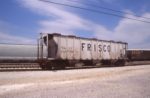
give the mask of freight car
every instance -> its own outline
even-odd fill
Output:
[[[19,62],[17,63],[23,62],[21,63],[26,62],[36,62],[37,58],[37,45],[31,45],[15,44],[0,44],[0,63],[14,63],[12,62],[16,63]]]
[[[38,69],[42,67],[37,63],[37,45],[17,44],[0,44],[0,70],[9,70],[7,69],[13,70],[11,69],[16,70],[16,68],[19,69]]]
[[[150,50],[148,49],[131,49],[127,50],[127,55],[129,60],[132,61],[150,61]]]
[[[53,34],[42,33],[40,39],[39,38],[38,49],[38,60],[41,65],[45,68],[59,67],[63,68],[67,66],[81,67],[85,65],[93,65],[97,66],[102,64],[109,65],[114,65],[116,66],[121,64],[123,66],[127,58],[126,51],[128,47],[128,44],[124,42],[117,42],[113,41],[101,40],[93,38],[84,38],[73,36],[68,36],[55,33]],[[46,47],[46,55],[45,57],[43,56],[44,52],[44,48],[42,47]]]

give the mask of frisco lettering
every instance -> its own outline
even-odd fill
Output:
[[[110,52],[111,50],[111,49],[110,45],[107,45],[103,44],[105,45],[97,44],[99,45],[93,44],[91,44],[81,43],[82,51],[86,49],[87,49],[87,51],[97,51],[97,49],[100,53],[102,51],[106,52]],[[92,49],[93,49],[94,50],[92,50]]]

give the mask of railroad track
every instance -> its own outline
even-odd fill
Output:
[[[20,71],[25,70],[40,70],[38,69],[42,70],[42,69],[38,63],[0,63],[0,71],[18,71],[22,70]],[[83,69],[94,68],[98,68],[102,66],[83,66],[81,67],[65,67],[65,69]],[[56,70],[59,68],[55,68]]]
[[[41,69],[40,65],[37,63],[0,63],[0,71],[1,71],[5,70],[3,71],[8,70],[23,70],[36,69]]]
[[[38,63],[0,63],[0,71],[10,71],[25,70],[42,70],[42,69]],[[76,67],[78,68],[74,67],[66,67],[66,69],[79,69],[94,68],[98,68],[102,66],[83,66],[81,67]],[[129,65],[135,65],[146,64],[150,64],[150,61],[132,61],[132,63],[131,61]]]

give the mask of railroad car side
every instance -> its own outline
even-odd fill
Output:
[[[146,60],[144,61],[148,60],[146,61],[150,60],[150,50],[149,49],[145,50],[147,49],[143,50],[145,49],[130,49],[126,52],[129,52],[127,53],[129,60],[134,61],[143,61]]]
[[[15,44],[0,44],[0,62],[8,62],[6,63],[11,62],[32,62],[37,60],[37,45],[31,45]]]
[[[52,61],[58,62],[62,62],[60,61],[67,62],[87,62],[91,64],[95,62],[99,62],[104,61],[108,62],[115,61],[113,62],[119,61],[123,61],[126,59],[126,55],[127,43],[122,42],[118,42],[102,40],[86,38],[84,38],[73,36],[67,36],[59,34],[46,34],[42,35],[41,39],[44,39],[44,44],[41,45],[45,45],[47,48],[47,60],[50,60],[50,62],[54,62]],[[74,65],[73,63],[72,65]]]

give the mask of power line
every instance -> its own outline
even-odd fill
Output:
[[[150,23],[149,21],[146,21],[132,18],[128,17],[115,14],[102,11],[100,11],[92,9],[85,8],[71,5],[60,3],[55,2],[51,1],[43,0],[38,0],[40,1],[49,3],[63,6],[67,6],[70,7],[84,10],[97,13],[101,14],[112,15],[110,16],[120,17],[128,19],[142,22],[146,23]]]
[[[145,19],[150,19],[149,17],[144,17],[139,15],[126,12],[124,12],[122,11],[109,8],[98,5],[93,4],[89,3],[83,3],[89,6],[96,7],[94,8],[99,8],[111,11],[120,13],[125,14],[131,15]],[[66,1],[78,3],[78,4],[80,3],[76,0],[66,0]]]

